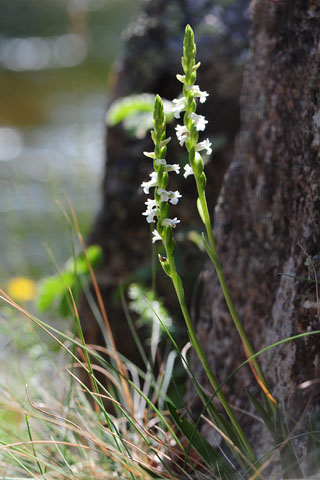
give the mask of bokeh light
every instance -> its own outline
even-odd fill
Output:
[[[16,128],[8,127],[0,127],[0,161],[8,161],[13,159],[19,156],[22,151],[23,147],[23,139],[21,134]]]
[[[89,232],[100,203],[100,184],[103,173],[105,145],[105,113],[108,101],[108,74],[121,46],[120,34],[141,5],[141,0],[1,0],[0,29],[0,211],[0,250],[3,254],[0,264],[0,282],[6,283],[8,278],[17,277],[35,279],[52,273],[55,269],[45,244],[50,248],[57,264],[62,264],[71,255],[69,231],[55,200],[63,202],[69,197],[75,209],[84,235]]]

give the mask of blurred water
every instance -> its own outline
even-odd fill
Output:
[[[71,255],[70,237],[67,225],[54,199],[66,204],[65,196],[69,197],[75,209],[84,233],[89,229],[99,205],[99,193],[104,161],[105,109],[107,102],[107,77],[110,66],[120,47],[120,33],[140,4],[142,0],[66,0],[66,2],[46,0],[42,3],[34,0],[2,0],[2,17],[0,21],[0,250],[1,254],[0,271],[0,280],[2,284],[12,276],[23,275],[35,278],[52,273],[54,269],[45,244],[49,245],[57,261],[62,262]],[[38,14],[42,19],[41,25],[34,20]],[[29,21],[23,24],[22,10]]]
[[[4,37],[0,38],[0,65],[9,70],[18,71],[41,70],[51,68],[55,68],[72,67],[80,64],[86,58],[88,51],[86,41],[80,35],[72,34],[66,34],[61,36],[51,37],[8,38]]]
[[[52,109],[50,121],[44,125],[18,129],[10,126],[0,128],[0,187],[1,194],[0,211],[1,234],[0,239],[0,250],[3,254],[2,273],[26,275],[44,272],[48,265],[47,253],[43,247],[44,242],[50,243],[58,261],[64,260],[70,251],[67,225],[62,221],[62,215],[55,203],[55,198],[65,203],[65,196],[69,197],[84,227],[88,227],[99,202],[99,185],[103,164],[104,138],[104,107],[107,95],[102,93],[88,96],[82,103],[71,103],[70,98],[58,97],[56,104],[56,108]]]

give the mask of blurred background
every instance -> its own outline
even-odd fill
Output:
[[[111,67],[121,50],[121,33],[141,5],[143,0],[1,0],[0,29],[0,250],[1,254],[0,273],[0,284],[7,289],[10,280],[18,276],[35,280],[56,271],[48,253],[48,246],[58,263],[63,262],[71,255],[70,236],[66,223],[55,199],[65,203],[65,195],[69,197],[75,209],[84,235],[89,230],[99,205],[99,192],[104,160],[105,111],[108,101],[108,89]]]

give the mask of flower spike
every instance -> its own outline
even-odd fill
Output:
[[[152,139],[154,144],[154,152],[145,152],[145,155],[153,160],[153,171],[150,175],[150,180],[141,184],[145,193],[149,194],[150,188],[154,187],[154,198],[148,198],[145,203],[147,207],[142,215],[146,217],[147,222],[156,224],[152,232],[152,242],[161,241],[165,251],[165,256],[159,255],[160,263],[164,271],[172,280],[186,325],[191,343],[202,364],[215,393],[220,400],[232,424],[232,428],[239,442],[242,457],[248,460],[248,464],[256,465],[256,457],[232,409],[224,395],[207,360],[205,353],[199,341],[187,307],[182,281],[177,271],[174,256],[175,244],[173,238],[173,230],[180,222],[177,217],[170,218],[170,204],[176,205],[181,197],[180,192],[168,190],[169,173],[173,171],[178,173],[180,169],[178,164],[168,165],[166,161],[167,145],[171,138],[166,138],[166,124],[162,99],[157,95],[154,102]],[[196,83],[197,73],[200,63],[195,63],[196,49],[192,28],[187,24],[185,31],[182,62],[183,75],[177,75],[177,79],[183,84],[183,96],[173,101],[173,113],[175,118],[180,118],[181,113],[185,112],[183,116],[183,124],[176,127],[176,135],[181,146],[187,149],[189,162],[184,166],[184,177],[194,176],[198,194],[197,204],[200,216],[205,226],[207,237],[203,236],[204,245],[216,269],[231,315],[243,341],[247,355],[252,358],[250,362],[256,376],[265,393],[269,393],[262,372],[251,345],[237,316],[230,297],[219,261],[212,230],[212,226],[207,204],[205,192],[206,180],[201,152],[205,151],[209,156],[212,152],[211,144],[208,138],[199,142],[199,132],[204,131],[208,122],[204,116],[196,113],[198,103],[204,103],[209,95],[206,91],[202,91]]]
[[[254,356],[254,350],[235,311],[222,271],[216,249],[212,226],[205,193],[206,177],[204,171],[204,165],[201,152],[205,151],[208,156],[212,154],[212,145],[208,138],[199,142],[199,132],[204,131],[208,122],[203,116],[196,113],[197,101],[202,104],[206,101],[208,95],[207,91],[202,91],[196,81],[197,73],[200,63],[195,63],[196,48],[192,28],[187,24],[185,31],[182,64],[184,74],[176,77],[183,85],[183,96],[173,101],[174,105],[173,111],[175,118],[180,118],[180,113],[184,111],[184,124],[176,126],[176,135],[181,146],[185,146],[188,152],[189,161],[184,168],[184,176],[186,178],[193,173],[198,193],[198,199],[197,204],[199,213],[206,229],[207,237],[204,241],[207,251],[216,269],[225,298],[235,325],[238,330],[248,356]],[[268,397],[274,400],[268,389],[265,378],[257,359],[253,357],[251,365],[259,384]],[[237,421],[225,403],[226,410],[245,446],[249,455],[253,453]],[[165,218],[161,224],[170,223],[170,219]],[[223,404],[225,402],[220,398]]]
[[[147,207],[146,211],[141,214],[145,216],[148,223],[155,223],[156,227],[153,231],[153,235],[152,242],[162,241],[167,251],[173,253],[174,249],[174,242],[171,230],[180,222],[176,217],[172,219],[168,218],[169,210],[169,204],[176,205],[182,196],[178,191],[170,191],[167,187],[169,179],[169,172],[180,173],[180,166],[177,164],[167,164],[166,159],[166,154],[167,146],[171,139],[166,137],[166,123],[162,101],[159,95],[157,95],[154,102],[153,119],[153,128],[151,135],[154,145],[154,152],[144,152],[145,155],[153,160],[153,166],[154,170],[150,175],[150,180],[142,183],[141,187],[143,188],[145,194],[149,194],[150,188],[154,187],[154,199],[148,199],[145,203]]]

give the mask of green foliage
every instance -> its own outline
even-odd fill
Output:
[[[155,97],[154,95],[149,94],[132,95],[118,99],[112,103],[107,113],[107,124],[112,127],[122,122],[125,129],[134,137],[139,138],[143,138],[152,127],[152,115]],[[173,115],[171,112],[172,103],[166,99],[164,102],[164,110],[167,122],[171,122],[173,119]]]
[[[87,258],[84,253],[80,253],[76,258],[70,258],[66,263],[64,269],[55,275],[47,277],[40,282],[37,300],[37,307],[42,312],[47,311],[54,306],[56,306],[60,315],[66,317],[69,313],[73,311],[69,292],[69,288],[71,289],[74,299],[77,299],[82,289],[82,282],[88,278],[90,272],[88,262],[91,264],[92,268],[96,268],[100,263],[102,256],[102,248],[96,245],[90,245],[86,252]]]

